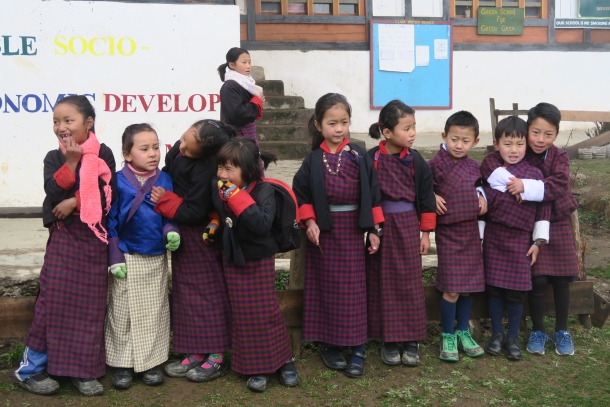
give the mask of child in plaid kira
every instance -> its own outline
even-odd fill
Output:
[[[536,262],[540,249],[549,239],[549,221],[551,213],[550,204],[534,202],[518,199],[507,193],[504,180],[512,176],[537,180],[543,180],[542,172],[524,161],[527,139],[527,125],[523,120],[515,116],[510,116],[500,121],[495,129],[494,146],[497,151],[487,155],[481,166],[485,168],[490,160],[502,162],[502,167],[496,169],[487,180],[484,190],[487,198],[488,208],[484,233],[483,248],[486,288],[489,299],[489,310],[493,333],[484,350],[492,355],[500,354],[504,342],[506,357],[511,360],[521,360],[521,353],[518,336],[525,292],[532,289],[531,266]],[[502,321],[504,302],[507,306],[508,320],[508,333],[505,339]]]
[[[544,318],[545,290],[549,283],[553,286],[556,319],[554,332],[551,339],[556,347],[556,353],[560,355],[573,355],[574,351],[573,341],[567,329],[567,322],[569,307],[569,284],[578,273],[578,266],[569,219],[569,214],[578,208],[578,204],[569,189],[569,158],[566,153],[553,144],[558,135],[561,113],[557,107],[548,103],[540,103],[528,111],[528,133],[526,159],[531,165],[540,169],[545,177],[543,181],[514,178],[506,179],[504,184],[510,193],[517,196],[528,196],[527,200],[548,202],[552,205],[550,229],[550,242],[540,254],[537,261],[532,268],[532,289],[529,293],[529,307],[533,326],[526,349],[530,353],[544,355],[545,345],[549,338],[545,333]],[[484,176],[488,177],[501,163],[491,162],[481,169]],[[542,188],[544,194],[534,194]]]
[[[277,159],[274,154],[259,151],[254,142],[246,138],[240,137],[227,142],[219,152],[216,160],[218,165],[217,176],[213,181],[214,192],[212,198],[218,217],[222,222],[223,269],[232,311],[232,343],[231,364],[234,371],[249,376],[247,386],[251,391],[262,392],[266,390],[268,375],[278,372],[280,383],[291,388],[299,384],[299,379],[294,363],[283,317],[276,299],[275,286],[275,254],[280,250],[272,228],[276,212],[275,196],[273,187],[261,179],[260,159],[266,169],[269,163]]]
[[[309,132],[312,137],[312,151],[304,160],[293,181],[293,189],[298,200],[300,217],[304,220],[307,230],[305,269],[303,340],[317,342],[320,347],[320,356],[327,367],[337,370],[345,370],[348,377],[356,378],[364,375],[364,345],[367,340],[367,321],[366,284],[364,232],[375,231],[368,234],[369,247],[368,253],[373,254],[379,249],[381,230],[378,225],[383,222],[379,187],[371,158],[359,147],[349,142],[349,127],[351,116],[351,107],[344,96],[336,93],[329,93],[319,99],[309,123]],[[340,346],[351,346],[350,364],[346,362],[340,352]]]
[[[455,362],[459,361],[458,348],[471,357],[481,356],[484,352],[471,336],[468,325],[471,312],[471,292],[485,292],[485,281],[478,223],[478,217],[486,213],[487,205],[480,182],[481,178],[479,164],[468,156],[471,149],[478,144],[479,126],[477,119],[468,111],[458,111],[447,119],[442,136],[444,141],[436,155],[428,163],[432,172],[437,211],[437,223],[435,232],[438,258],[438,268],[436,286],[443,294],[441,301],[441,318],[443,331],[440,353],[440,360]],[[454,331],[454,322],[457,317],[457,332]]]
[[[20,366],[15,373],[19,386],[35,394],[47,395],[59,391],[59,383],[48,376],[47,372],[55,376],[69,376],[82,395],[88,396],[101,395],[104,387],[95,379],[105,375],[104,318],[106,310],[108,271],[107,260],[108,252],[105,216],[110,209],[115,187],[115,162],[111,149],[97,141],[94,128],[95,110],[85,95],[67,96],[56,103],[53,113],[53,129],[60,145],[58,149],[52,150],[44,158],[44,187],[46,195],[43,205],[43,224],[50,229],[43,266],[40,273],[40,288],[36,303],[34,319],[26,340],[26,349]]]
[[[133,373],[144,372],[143,380],[146,385],[160,385],[163,381],[163,376],[159,366],[168,359],[169,347],[170,314],[167,290],[167,277],[168,273],[167,250],[174,251],[179,247],[180,237],[177,224],[155,213],[151,193],[153,186],[160,186],[172,191],[172,177],[158,169],[160,158],[159,139],[154,129],[149,124],[135,124],[127,127],[122,135],[122,150],[126,165],[117,174],[117,186],[118,196],[108,216],[109,246],[109,266],[113,276],[108,303],[105,334],[106,344],[106,364],[116,368],[112,383],[116,389],[127,389],[131,387]]]
[[[173,192],[165,190],[161,187],[153,187],[153,199],[156,203],[155,212],[178,223],[180,227],[181,241],[180,247],[172,254],[172,346],[174,351],[188,354],[184,360],[165,365],[165,373],[171,377],[186,377],[189,381],[200,382],[213,380],[228,373],[228,365],[222,353],[231,348],[230,334],[231,326],[231,310],[222,269],[221,251],[219,247],[206,244],[202,238],[204,234],[213,234],[218,224],[216,220],[210,221],[210,213],[213,209],[211,183],[217,171],[215,156],[223,145],[236,134],[231,126],[215,120],[200,120],[188,128],[166,155],[163,171],[170,174],[173,180]]]
[[[430,169],[421,155],[411,148],[416,136],[415,111],[398,99],[388,103],[380,112],[379,121],[370,126],[369,135],[374,139],[384,138],[377,147],[369,150],[368,155],[373,160],[381,191],[381,206],[384,218],[383,245],[377,253],[367,257],[366,268],[367,276],[368,332],[370,339],[382,339],[381,358],[388,365],[402,364],[413,367],[419,365],[418,342],[426,338],[427,329],[421,255],[426,254],[430,246],[429,233],[436,228],[436,208]],[[402,357],[398,348],[404,342]]]

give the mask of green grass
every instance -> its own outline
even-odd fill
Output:
[[[288,289],[289,276],[290,272],[286,270],[282,271],[276,272],[275,281],[275,289],[278,290],[284,290]]]
[[[25,344],[23,343],[18,343],[12,348],[11,352],[0,355],[0,358],[2,358],[6,359],[7,363],[12,366],[15,366],[19,363],[23,356],[25,348]]]
[[[596,267],[589,269],[587,269],[587,275],[588,275],[600,278],[610,279],[610,263],[609,263],[604,267]]]

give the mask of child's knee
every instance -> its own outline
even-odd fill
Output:
[[[459,298],[460,294],[458,293],[454,293],[447,292],[443,293],[443,298],[447,301],[452,302],[456,302]]]

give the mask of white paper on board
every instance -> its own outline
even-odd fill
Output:
[[[429,66],[430,52],[430,47],[428,46],[416,46],[416,66]]]
[[[448,59],[448,40],[446,39],[435,39],[434,42],[434,59],[440,60],[443,59]]]
[[[379,24],[378,29],[379,61],[379,70],[401,72],[412,72],[415,66],[414,26],[402,24]]]

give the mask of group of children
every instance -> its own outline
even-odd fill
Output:
[[[186,355],[185,359],[164,366],[165,375],[197,382],[212,381],[230,371],[225,352],[231,350],[231,369],[248,377],[247,386],[251,391],[264,392],[270,375],[278,372],[280,383],[291,388],[299,382],[283,318],[275,297],[274,255],[280,250],[273,226],[276,212],[275,192],[262,173],[276,156],[258,149],[254,120],[261,117],[264,95],[249,75],[251,58],[245,49],[232,48],[218,70],[223,82],[221,120],[200,120],[188,128],[167,154],[161,171],[158,133],[146,123],[127,126],[122,137],[123,169],[115,173],[113,153],[95,137],[95,111],[85,96],[69,96],[57,102],[52,117],[60,148],[49,152],[44,161],[45,198],[42,219],[50,231],[33,323],[27,338],[23,360],[15,375],[20,386],[36,394],[54,394],[60,387],[50,376],[69,376],[82,395],[100,395],[104,389],[97,379],[105,374],[106,364],[115,368],[112,384],[116,389],[129,389],[135,373],[141,373],[144,384],[154,386],[163,383],[162,364],[167,361],[170,345],[170,309],[167,292],[167,251],[172,251],[172,349]],[[415,111],[397,99],[384,107],[368,134],[380,144],[367,152],[349,141],[350,105],[344,96],[334,93],[321,96],[309,124],[313,148],[294,177],[293,188],[306,237],[303,340],[317,343],[323,364],[356,379],[365,375],[365,343],[370,339],[382,340],[381,359],[389,365],[419,366],[418,343],[426,337],[426,319],[421,257],[430,247],[429,233],[435,230],[439,261],[437,287],[443,294],[441,309],[443,331],[440,359],[458,361],[458,347],[471,357],[484,353],[469,334],[470,293],[488,291],[493,333],[485,351],[497,356],[504,345],[508,359],[521,358],[517,336],[525,292],[529,292],[529,302],[534,328],[527,346],[529,352],[543,354],[547,338],[543,325],[545,284],[553,283],[557,320],[553,341],[559,354],[573,354],[573,346],[566,325],[569,300],[568,282],[578,272],[567,217],[577,205],[568,190],[568,157],[553,145],[561,119],[557,108],[542,103],[531,110],[527,122],[512,116],[499,122],[493,142],[498,151],[487,156],[481,168],[467,154],[478,142],[478,122],[469,112],[457,112],[447,120],[439,153],[428,163],[411,147],[416,137]],[[504,301],[508,308],[509,331],[505,338],[502,322]],[[348,361],[342,356],[341,347],[350,347]]]

